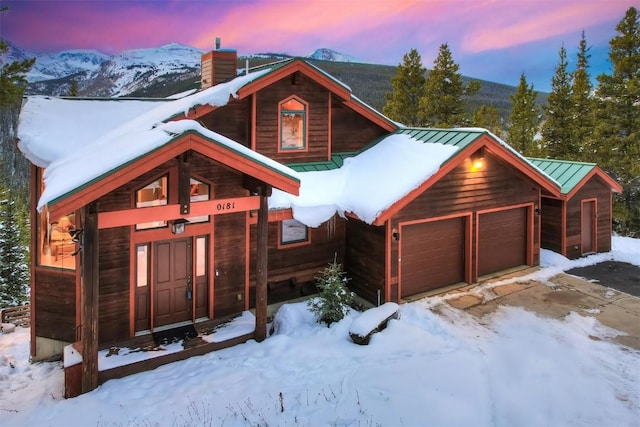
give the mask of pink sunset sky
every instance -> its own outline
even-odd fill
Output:
[[[94,49],[111,55],[129,49],[157,47],[172,42],[208,49],[213,47],[215,37],[222,37],[223,47],[236,49],[240,55],[263,52],[281,52],[293,55],[305,55],[318,48],[325,47],[375,63],[397,65],[411,48],[416,48],[421,55],[425,66],[431,69],[440,44],[447,43],[463,75],[517,86],[521,72],[539,90],[547,91],[558,60],[558,51],[563,43],[567,49],[570,70],[575,62],[575,55],[583,29],[591,47],[590,72],[593,77],[603,72],[610,72],[608,61],[608,42],[616,34],[615,27],[630,6],[639,6],[631,0],[282,0],[1,0],[0,4],[11,8],[0,15],[0,36],[20,48],[33,52],[54,52],[71,49]]]

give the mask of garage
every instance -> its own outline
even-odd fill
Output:
[[[528,206],[508,208],[502,210],[478,214],[478,238],[477,242],[478,272],[479,277],[512,268],[528,264],[527,259],[528,235],[527,228]]]
[[[464,216],[453,218],[401,225],[400,232],[401,255],[399,266],[401,281],[401,297],[414,295],[457,283],[465,281],[465,252],[466,242],[465,233],[468,217]]]

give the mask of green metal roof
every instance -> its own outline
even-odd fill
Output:
[[[572,191],[577,184],[588,174],[592,171],[596,164],[592,163],[549,159],[527,158],[527,160],[551,177],[561,186],[561,194],[567,194]]]
[[[326,161],[312,162],[287,164],[288,167],[298,172],[304,172],[323,171],[332,170],[340,168],[344,163],[344,159],[355,156],[358,153],[354,152],[346,152],[344,153],[333,153],[330,161]]]

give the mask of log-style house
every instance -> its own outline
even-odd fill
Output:
[[[493,135],[483,129],[405,129],[357,99],[350,88],[300,57],[238,72],[236,51],[217,49],[202,56],[202,89],[181,98],[161,100],[29,97],[23,106],[18,133],[20,149],[32,163],[32,360],[41,360],[65,352],[67,395],[89,391],[103,381],[251,339],[265,339],[267,303],[305,293],[305,285],[335,256],[344,265],[355,292],[373,304],[401,300],[512,269],[538,265],[545,224],[560,221],[567,230],[570,219],[546,220],[547,204],[566,203],[559,211],[573,216],[572,200],[597,199],[597,212],[610,211],[611,192],[620,188],[598,168],[578,192],[565,192],[564,183],[536,162],[525,159]],[[184,344],[183,351],[113,367],[104,361],[103,354],[151,341],[161,332],[192,325],[199,337]],[[235,318],[252,319],[256,322],[239,335],[215,338],[216,326]],[[598,233],[596,250],[609,250],[611,216],[599,215],[597,223],[610,228]],[[558,250],[566,255],[575,238],[563,231]]]

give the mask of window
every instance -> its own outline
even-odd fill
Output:
[[[309,242],[309,231],[307,226],[294,219],[287,220],[283,220],[280,224],[280,237],[279,242],[282,246]]]
[[[190,201],[193,202],[201,201],[205,201],[210,199],[210,186],[196,179],[192,178],[190,180]],[[186,219],[190,223],[196,223],[205,222],[209,221],[209,216],[205,215],[204,216],[190,217]]]
[[[68,214],[54,221],[50,222],[48,212],[46,207],[39,213],[38,230],[38,245],[39,249],[38,259],[39,265],[58,267],[68,269],[75,269],[76,263],[76,243],[69,232],[76,229],[76,214]]]
[[[136,192],[136,208],[165,205],[167,204],[167,176],[163,176],[144,187]],[[136,230],[142,230],[167,226],[167,221],[153,221],[155,222],[142,223],[136,225]]]
[[[144,287],[148,286],[149,278],[149,244],[136,245],[136,287]]]
[[[306,104],[294,97],[284,101],[279,105],[280,113],[280,150],[306,150],[306,122],[307,108]]]

